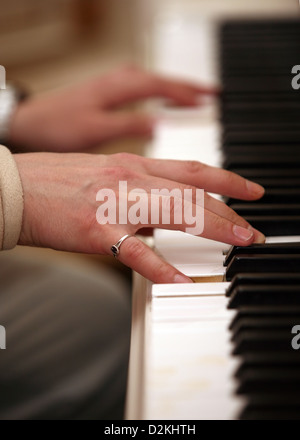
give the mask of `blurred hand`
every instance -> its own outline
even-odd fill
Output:
[[[136,68],[125,68],[121,70],[93,80],[83,85],[79,86],[41,98],[29,100],[20,105],[15,114],[12,124],[9,143],[20,148],[24,151],[75,152],[96,147],[102,142],[126,136],[146,136],[152,133],[154,122],[149,116],[139,115],[135,112],[116,111],[126,104],[134,103],[142,99],[157,97],[166,98],[182,106],[195,106],[202,94],[216,94],[216,89],[194,85],[185,82],[169,80]]]
[[[126,234],[135,235],[142,225],[97,224],[96,213],[100,203],[95,200],[99,190],[104,188],[113,189],[118,198],[119,181],[128,181],[128,191],[137,188],[144,189],[151,200],[151,189],[178,189],[204,188],[206,191],[246,200],[260,199],[264,192],[263,188],[232,173],[196,162],[168,161],[145,158],[125,153],[114,155],[64,154],[35,153],[15,155],[15,158],[23,184],[25,203],[23,226],[19,244],[32,246],[47,247],[59,250],[96,254],[111,255],[111,246]],[[226,205],[205,194],[205,228],[201,236],[234,245],[248,246],[256,242],[264,242],[264,236],[253,228]],[[158,283],[190,282],[190,280],[164,261],[135,236],[122,243],[119,260],[152,281]],[[141,227],[171,229],[184,231],[187,225],[165,225],[160,223],[156,225],[150,224]]]

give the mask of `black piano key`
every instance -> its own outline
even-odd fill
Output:
[[[240,157],[246,157],[248,158],[252,156],[258,158],[263,155],[264,157],[274,155],[282,157],[286,155],[291,156],[296,153],[299,154],[300,152],[300,145],[292,144],[288,146],[274,145],[259,145],[257,146],[241,144],[239,145],[229,145],[226,147],[226,151],[224,151],[226,158],[230,160],[231,158]]]
[[[275,179],[265,178],[261,177],[263,178],[256,178],[256,183],[260,184],[262,186],[266,189],[270,189],[291,188],[300,188],[300,179],[295,178],[293,179],[279,178]]]
[[[273,56],[272,49],[280,48],[284,49],[285,53],[290,52],[290,49],[295,49],[299,47],[299,40],[295,38],[295,34],[288,34],[284,33],[280,35],[275,33],[263,32],[265,33],[260,33],[249,35],[247,37],[239,35],[239,38],[228,38],[228,35],[223,34],[222,45],[222,54],[226,56],[222,58],[227,60],[231,50],[241,50],[246,47],[247,49],[247,56],[245,56],[245,50],[240,58],[241,59],[240,64],[244,60],[248,59],[249,52],[257,51],[259,53],[263,51],[264,54],[267,50],[268,55],[272,54],[272,55],[266,64],[265,59],[263,65],[269,65],[269,62],[275,61],[283,63],[286,57]]]
[[[293,169],[279,168],[266,169],[257,167],[258,168],[248,168],[242,169],[238,168],[230,170],[244,177],[255,181],[259,178],[299,178],[299,171],[297,168]]]
[[[244,154],[227,156],[227,158],[224,162],[224,167],[228,170],[239,168],[255,168],[260,167],[269,168],[278,167],[295,168],[299,169],[299,175],[300,173],[300,149],[293,154],[289,156],[285,155],[284,158],[282,155],[273,153],[272,155],[268,154],[250,154],[246,155]]]
[[[223,127],[222,142],[225,168],[260,184],[266,188],[266,195],[259,201],[247,202],[230,199],[224,201],[255,227],[268,235],[300,235],[300,121],[299,117],[300,107],[299,95],[291,86],[293,60],[298,57],[300,42],[300,19],[269,20],[235,20],[225,23],[220,29],[221,55],[221,78],[223,85],[220,108]],[[238,308],[230,326],[234,347],[233,354],[238,355],[241,361],[235,377],[239,384],[237,391],[247,399],[247,404],[238,418],[242,420],[257,419],[279,420],[300,419],[300,352],[293,351],[291,345],[292,337],[291,330],[294,325],[300,324],[300,262],[298,253],[293,255],[287,249],[282,255],[278,245],[273,245],[273,258],[261,244],[256,253],[252,247],[247,258],[247,249],[232,248],[226,259],[226,277],[233,282],[225,294],[229,297],[228,308]]]
[[[278,83],[282,77],[287,75],[290,71],[290,66],[295,64],[295,62],[290,63],[292,59],[296,56],[300,48],[299,42],[294,42],[290,39],[288,40],[279,42],[268,40],[270,41],[262,41],[257,45],[255,41],[246,43],[246,42],[241,46],[234,44],[227,46],[223,45],[223,53],[222,60],[223,67],[221,71],[223,82],[229,74],[237,75],[238,73],[242,73],[246,74],[241,78],[248,80],[253,72],[258,78],[264,78],[264,72],[267,72],[270,82],[276,78]],[[256,91],[261,89],[252,88],[248,81],[244,82],[245,88],[241,90],[250,90]],[[274,61],[267,64],[263,62],[267,54],[270,56],[274,55]],[[247,52],[247,62],[237,64],[237,58],[246,59],[242,56]],[[280,49],[285,51],[285,59],[276,57]],[[229,83],[228,86],[229,90],[236,91],[240,89]],[[286,67],[286,70],[284,71],[282,76],[280,76],[280,67]],[[255,68],[259,62],[262,66],[261,71]],[[282,90],[276,86],[273,90],[277,91]],[[275,66],[279,69],[276,71],[271,69]],[[252,60],[252,65],[249,64]],[[249,66],[249,69],[244,68]]]
[[[269,106],[269,110],[266,108],[264,111],[257,107],[256,111],[249,106],[244,105],[239,108],[239,106],[230,109],[224,108],[224,115],[222,121],[224,124],[229,123],[240,123],[242,124],[247,123],[254,124],[269,123],[275,120],[281,121],[279,123],[288,122],[295,122],[295,123],[299,120],[300,112],[300,108],[296,105],[277,106],[277,108],[273,105]],[[293,112],[291,107],[295,107],[294,108]]]
[[[249,372],[257,368],[266,369],[268,372],[272,367],[281,368],[279,367],[296,369],[300,372],[300,352],[292,350],[290,350],[285,353],[281,353],[279,357],[277,353],[252,353],[243,355],[240,359],[239,365],[234,375],[235,379],[239,379],[245,372]]]
[[[282,393],[278,393],[278,399],[278,404],[276,408],[270,403],[276,401],[274,398],[269,398],[269,401],[264,400],[262,403],[263,407],[252,404],[248,404],[242,411],[238,418],[241,421],[249,421],[253,420],[268,421],[279,421],[277,420],[286,421],[292,421],[300,420],[300,412],[299,405],[293,405],[289,403],[284,402],[281,404]],[[286,401],[291,403],[293,395],[288,395]]]
[[[273,395],[279,393],[282,387],[286,393],[296,394],[300,393],[300,375],[299,370],[293,370],[290,368],[285,368],[273,368],[268,371],[264,369],[255,369],[250,372],[245,372],[240,379],[240,384],[237,390],[237,394],[271,394]]]
[[[286,138],[281,141],[278,137],[279,134],[283,135],[287,135],[293,133],[294,135],[299,132],[300,128],[300,121],[294,122],[283,122],[278,120],[274,120],[268,123],[252,123],[254,124],[248,122],[244,123],[234,122],[230,123],[226,123],[223,128],[223,132],[224,136],[239,132],[245,137],[245,133],[251,132],[253,133],[270,135],[270,139],[268,139],[268,142],[261,142],[270,144],[271,139],[275,139],[274,140],[273,144],[289,144],[288,139],[290,138]],[[299,142],[299,139],[296,139],[293,143]]]
[[[290,178],[282,177],[272,178],[258,177],[254,180],[266,189],[275,189],[296,188],[300,188],[300,178]]]
[[[255,244],[247,247],[237,246],[232,246],[227,254],[224,262],[224,266],[228,266],[236,255],[245,254],[245,251],[249,255],[261,255],[272,254],[270,255],[279,254],[300,255],[300,242],[294,242],[290,243],[275,243],[259,244]]]
[[[261,64],[264,66],[268,66],[272,64],[272,62],[279,64],[283,64],[288,60],[290,55],[295,53],[300,48],[299,41],[290,37],[280,38],[276,37],[272,38],[268,38],[268,34],[265,34],[265,38],[259,42],[257,38],[244,40],[242,42],[234,40],[229,43],[228,41],[223,45],[222,56],[222,62],[225,68],[228,64],[232,63],[237,66],[237,60],[239,62],[239,66],[242,65],[242,59],[245,63],[251,56],[254,60],[254,64],[258,64],[259,61],[256,62],[256,57],[266,56],[267,53],[270,58],[270,62]],[[280,49],[285,51],[285,58],[277,56]],[[240,60],[236,59],[236,55],[239,55]],[[244,56],[247,50],[247,57]],[[262,61],[266,61],[263,58]]]
[[[224,92],[243,93],[251,91],[254,93],[260,92],[264,93],[267,92],[271,93],[286,92],[289,88],[269,88],[263,89],[251,88],[252,84],[248,88],[249,79],[258,77],[264,80],[271,79],[274,77],[275,68],[275,64],[277,68],[275,74],[277,78],[286,78],[294,64],[290,64],[288,60],[283,63],[275,63],[272,65],[264,66],[259,71],[252,61],[252,65],[250,65],[252,56],[248,59],[248,64],[241,65],[239,69],[237,67],[232,59],[228,59],[224,63],[223,69],[220,72],[220,77],[225,87]],[[246,87],[240,88],[232,87],[230,83],[226,83],[226,80],[238,76],[241,82],[245,79],[244,86]],[[298,55],[294,51],[289,54],[291,59]],[[263,56],[262,52],[260,56]]]
[[[220,79],[227,78],[225,77],[236,75],[240,75],[241,78],[253,75],[257,75],[258,71],[257,66],[252,63],[250,58],[247,63],[245,63],[238,68],[232,59],[224,63],[223,69],[220,70]],[[290,70],[290,68],[293,64],[287,60],[283,63],[273,63],[273,65],[263,66],[260,72],[262,76],[272,76],[276,68],[276,74],[282,76],[286,75],[286,72]],[[290,57],[294,59],[295,55],[290,53]]]
[[[259,391],[256,393],[252,392],[247,395],[247,402],[244,406],[239,416],[239,420],[300,420],[300,410],[299,397],[296,390],[288,392],[282,389],[272,393],[264,393]]]
[[[294,215],[296,216],[245,216],[245,220],[247,220],[253,227],[262,232],[266,236],[288,236],[299,235],[300,223],[300,216]]]
[[[225,155],[260,155],[260,154],[264,155],[271,154],[282,155],[286,154],[291,155],[299,152],[300,146],[299,141],[294,143],[284,144],[277,143],[273,144],[256,143],[258,144],[241,143],[237,145],[236,144],[230,145],[232,144],[227,144],[222,147]]]
[[[265,203],[280,204],[295,204],[300,203],[300,188],[295,189],[285,188],[280,189],[267,189],[264,195],[261,199],[246,203],[252,203],[261,204]],[[229,198],[226,203],[230,206],[238,201],[235,199]]]
[[[290,102],[294,103],[298,101],[298,96],[292,88],[287,91],[283,92],[273,92],[268,93],[264,92],[256,93],[251,92],[235,93],[224,90],[223,89],[220,95],[221,100],[220,104],[222,111],[226,105],[229,105],[233,103],[253,103],[251,104],[260,103],[265,103],[265,102],[277,104],[283,102]]]
[[[276,285],[260,285],[250,286],[240,285],[231,294],[227,307],[230,309],[237,309],[242,306],[277,305],[296,306],[300,305],[300,285],[288,285],[284,286]]]
[[[300,263],[300,255],[257,255],[247,255],[246,253],[243,255],[238,255],[234,257],[234,258],[228,266],[226,272],[226,277],[227,281],[231,281],[237,273],[254,273],[252,272],[261,273],[277,273],[284,272],[299,273]]]
[[[232,327],[231,332],[231,340],[233,343],[240,337],[244,334],[252,330],[259,331],[259,332],[270,331],[283,330],[287,332],[291,332],[291,330],[298,321],[300,326],[300,320],[298,316],[296,321],[294,316],[290,317],[274,317],[270,318],[260,317],[245,318],[240,320]]]
[[[291,77],[290,73],[283,75],[279,75],[275,73],[273,75],[267,76],[264,78],[260,75],[241,78],[237,75],[224,78],[222,83],[225,90],[229,90],[235,92],[251,91],[255,92],[264,91],[283,91],[288,90],[291,86]]]
[[[271,42],[274,41],[282,41],[289,40],[298,41],[299,32],[296,26],[290,29],[287,25],[285,28],[282,26],[279,31],[278,21],[276,24],[276,28],[272,29],[268,23],[263,23],[263,27],[254,27],[255,25],[252,20],[252,24],[247,27],[247,24],[244,24],[243,30],[236,27],[233,28],[229,31],[227,27],[226,28],[222,28],[220,38],[220,43],[222,46],[226,46],[230,44],[238,45],[242,46],[245,42],[256,41],[258,45],[266,39]],[[248,58],[244,56],[243,58]]]
[[[287,127],[280,127],[280,125],[276,127],[265,127],[263,126],[260,130],[258,126],[254,127],[248,126],[243,129],[243,127],[237,127],[234,129],[228,130],[224,133],[223,138],[224,143],[227,143],[233,145],[244,143],[252,144],[255,143],[263,143],[268,144],[281,143],[286,142],[287,144],[299,142],[300,136],[300,130]]]
[[[230,285],[226,292],[226,296],[230,297],[235,289],[240,286],[271,285],[269,284],[284,285],[300,285],[300,273],[238,273],[232,280]],[[234,252],[235,247],[233,247],[231,252]],[[236,255],[233,253],[232,257]],[[236,248],[239,249],[239,247]],[[300,312],[300,306],[299,309]]]
[[[239,38],[243,37],[248,38],[252,35],[258,35],[259,33],[266,34],[264,33],[271,34],[273,31],[277,36],[282,34],[287,35],[293,34],[299,35],[300,29],[300,22],[298,18],[292,18],[288,17],[287,19],[280,19],[276,18],[272,19],[251,19],[245,18],[237,20],[233,19],[227,20],[220,25],[220,29],[223,37],[229,37],[231,36],[236,37],[238,33]]]
[[[263,203],[249,203],[246,202],[242,203],[234,203],[229,206],[238,214],[243,217],[250,216],[248,217],[267,216],[300,216],[300,204],[289,204],[283,203],[279,204]]]
[[[279,357],[281,354],[286,352],[292,350],[291,343],[291,332],[278,331],[264,332],[249,331],[238,338],[234,346],[232,354],[235,356],[244,356],[245,354],[256,353],[277,353]]]
[[[260,304],[256,306],[240,306],[231,323],[229,327],[230,331],[240,320],[247,318],[251,318],[256,317],[269,319],[278,317],[281,318],[285,317],[289,318],[294,317],[295,319],[295,323],[299,321],[298,317],[300,316],[300,305],[294,305],[290,306],[284,305],[262,305]]]

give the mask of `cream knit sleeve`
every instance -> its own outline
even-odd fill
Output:
[[[18,243],[21,231],[24,206],[22,185],[18,169],[13,156],[7,148],[3,146],[0,146],[0,250],[8,250],[14,248]]]

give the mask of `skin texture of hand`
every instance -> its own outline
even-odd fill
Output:
[[[195,86],[183,81],[172,81],[133,67],[128,67],[90,81],[85,84],[39,98],[33,98],[20,104],[13,119],[9,139],[9,144],[25,152],[47,151],[52,152],[78,152],[97,147],[103,142],[127,136],[151,136],[155,121],[149,116],[141,115],[136,112],[119,111],[125,106],[147,98],[165,98],[181,106],[195,106],[202,95],[211,95],[217,93],[216,89],[207,87]]]
[[[99,225],[96,219],[96,213],[100,203],[96,201],[96,195],[101,188],[109,188],[118,193],[119,181],[128,181],[128,189],[139,188],[146,190],[150,198],[150,191],[154,188],[180,189],[203,188],[207,191],[245,200],[256,200],[263,196],[264,192],[263,188],[232,173],[196,162],[172,161],[149,159],[125,153],[113,155],[34,153],[14,155],[21,177],[24,191],[25,203],[23,226],[19,244],[32,246],[47,247],[59,250],[94,254],[111,255],[111,246],[126,234],[135,235],[142,225]],[[251,228],[249,224],[223,203],[205,194],[205,228],[201,236],[234,245],[248,246],[256,242],[264,242],[264,236]],[[122,243],[119,260],[155,283],[189,282],[190,280],[164,261],[135,236]],[[148,224],[149,228],[159,227],[167,229],[185,230],[186,225],[154,225]]]

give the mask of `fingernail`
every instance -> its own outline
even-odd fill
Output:
[[[246,242],[253,238],[254,236],[254,232],[248,229],[235,225],[233,227],[233,232],[236,237]]]
[[[262,186],[251,181],[247,180],[246,183],[248,191],[253,195],[258,197],[258,196],[262,197],[264,195],[265,191],[265,190]]]
[[[174,283],[182,284],[187,283],[193,283],[193,281],[189,278],[185,276],[180,274],[176,274],[174,278]]]
[[[254,243],[259,244],[265,244],[266,240],[266,238],[261,232],[255,239]]]
[[[264,244],[266,242],[266,238],[265,235],[256,229],[250,226],[248,229],[251,231],[253,231],[255,235],[255,238],[254,243],[257,244]]]

